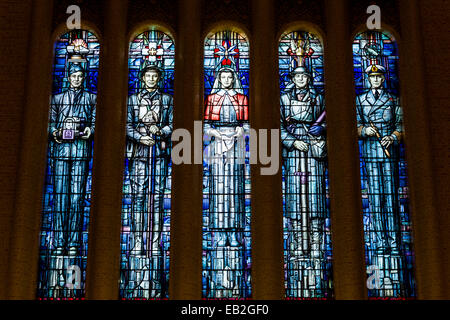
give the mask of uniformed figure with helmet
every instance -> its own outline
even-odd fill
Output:
[[[380,65],[372,64],[365,70],[371,88],[356,98],[358,134],[361,141],[361,155],[367,180],[370,222],[372,227],[371,241],[375,242],[374,253],[380,256],[384,254],[396,255],[399,251],[399,209],[397,205],[398,189],[398,163],[399,157],[398,144],[402,136],[402,112],[398,98],[386,90],[384,86],[386,69]]]
[[[163,74],[162,69],[155,65],[149,65],[144,67],[140,73],[140,78],[142,85],[142,89],[129,97],[126,129],[128,141],[129,172],[131,192],[131,223],[132,241],[130,255],[138,259],[143,258],[151,258],[150,273],[152,296],[160,294],[161,285],[160,280],[162,276],[161,269],[162,253],[161,242],[164,214],[164,195],[168,174],[168,168],[170,160],[170,139],[173,128],[173,96],[163,93],[159,89]]]
[[[301,66],[294,69],[290,75],[291,81],[286,87],[281,97],[281,137],[283,148],[283,163],[285,179],[284,192],[285,200],[285,227],[288,231],[286,260],[288,277],[287,291],[290,297],[318,297],[322,295],[321,289],[326,288],[324,269],[325,258],[324,223],[327,216],[326,197],[326,183],[325,179],[326,169],[326,132],[323,96],[315,90],[310,72],[305,67]]]
[[[53,255],[63,255],[67,253],[71,256],[76,256],[80,247],[86,187],[89,170],[89,165],[92,155],[92,141],[95,125],[95,119],[96,95],[88,92],[84,87],[85,71],[81,65],[77,63],[69,64],[68,75],[69,88],[61,93],[53,96],[51,100],[49,127],[49,132],[54,142],[51,153],[53,177],[54,181],[53,200],[54,246]]]

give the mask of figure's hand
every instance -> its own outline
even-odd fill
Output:
[[[86,127],[83,132],[83,135],[81,135],[81,139],[88,140],[91,135],[91,129],[88,127]]]
[[[155,125],[151,125],[149,129],[152,134],[160,136],[158,135],[161,135],[161,130]]]
[[[58,129],[52,132],[53,139],[58,143],[61,143],[60,139],[62,138],[62,130],[60,129]]]
[[[150,147],[154,145],[155,143],[155,142],[151,137],[147,136],[142,136],[144,137],[141,137],[139,141],[140,143]]]
[[[386,136],[384,137],[383,137],[381,141],[381,145],[386,149],[388,148],[394,143],[395,139],[391,136]]]
[[[313,126],[309,129],[308,133],[314,136],[318,136],[322,135],[322,134],[324,130],[324,128],[322,126],[316,125],[314,126]]]
[[[238,138],[242,136],[244,134],[244,130],[243,128],[239,126],[240,127],[236,127],[235,132],[236,130],[236,137],[238,137]]]
[[[308,152],[309,148],[309,145],[306,143],[302,141],[298,140],[294,142],[293,146],[300,151],[304,152]]]
[[[54,139],[60,139],[62,136],[62,130],[60,129],[58,129],[54,131],[53,130],[52,135]]]
[[[371,127],[365,127],[363,130],[365,135],[370,137],[371,136],[376,136],[376,134],[377,132],[375,128]]]
[[[211,129],[210,131],[209,129],[209,134],[211,137],[215,137],[219,139],[222,139],[222,136],[220,132],[216,129]]]

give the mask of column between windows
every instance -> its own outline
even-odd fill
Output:
[[[51,74],[51,67],[52,63],[51,54],[53,41],[51,27],[54,1],[50,0],[34,1],[31,26],[30,30],[39,30],[39,36],[33,36],[30,43],[25,105],[22,126],[21,146],[25,146],[21,150],[18,168],[20,168],[17,179],[13,225],[13,230],[11,235],[8,278],[8,299],[35,299],[36,295],[38,268],[38,244],[43,181],[45,173],[47,138],[48,106],[51,83],[50,77],[41,76]]]
[[[410,185],[411,213],[413,231],[417,288],[417,299],[442,299],[445,294],[445,274],[443,270],[442,254],[444,251],[440,241],[438,221],[438,213],[435,207],[431,147],[430,141],[429,114],[426,103],[426,93],[424,68],[423,43],[421,39],[419,1],[413,1],[399,0],[399,10],[401,26],[403,32],[400,47],[400,77],[402,84],[402,93],[404,108],[405,142],[407,148],[408,176]]]
[[[251,166],[251,180],[252,190],[251,194],[252,212],[251,230],[252,242],[252,273],[253,299],[284,299],[284,294],[282,221],[283,217],[281,182],[281,167],[275,175],[261,175],[260,170],[263,166],[259,163]],[[250,118],[250,124],[253,129],[280,129],[279,112],[278,64],[277,55],[278,42],[276,38],[275,13],[275,0],[255,0],[252,4],[253,32],[250,38],[251,71]],[[278,150],[279,157],[278,162],[281,166],[281,150]]]
[[[172,205],[170,235],[171,239],[170,250],[169,299],[201,299],[202,277],[202,165],[190,164],[173,165],[172,178]],[[176,46],[174,102],[174,130],[180,128],[186,129],[192,134],[194,130],[194,121],[202,121],[202,57],[201,22],[202,2],[198,0],[182,0],[179,4],[179,15],[177,36],[175,40]],[[192,148],[201,147],[193,143]]]
[[[353,83],[351,47],[349,19],[349,0],[341,1],[326,0],[325,4],[326,22],[325,61],[325,99],[327,106],[327,122],[331,209],[331,217],[333,256],[334,285],[335,299],[366,299],[364,262],[361,208],[361,195],[360,191],[358,153],[356,136],[356,120]]]
[[[106,8],[104,26],[103,49],[101,55],[101,64],[97,118],[96,136],[94,145],[93,188],[93,209],[90,230],[86,285],[86,299],[118,299],[119,287],[121,208],[125,138],[126,113],[127,47],[128,41],[126,34],[127,1],[111,0]]]

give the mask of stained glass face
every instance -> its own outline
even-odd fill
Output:
[[[203,298],[230,299],[242,299],[251,297],[250,269],[251,265],[250,208],[250,185],[248,100],[249,94],[249,46],[245,37],[240,33],[225,30],[208,36],[205,42],[204,55],[205,104],[204,121],[203,196],[203,293]]]
[[[413,258],[411,224],[409,213],[409,205],[407,175],[407,166],[403,141],[404,131],[402,123],[403,118],[399,94],[398,61],[398,51],[396,42],[387,32],[367,31],[356,36],[353,45],[353,55],[356,92],[357,121],[359,140],[362,197],[365,245],[365,255],[368,278],[367,283],[369,298],[406,298],[415,296],[415,288],[413,272]]]
[[[59,299],[83,298],[84,294],[88,243],[88,231],[91,197],[92,175],[93,140],[95,129],[95,117],[100,44],[94,34],[88,31],[76,30],[62,35],[55,43],[53,74],[53,85],[49,115],[47,165],[43,200],[42,223],[40,234],[40,251],[39,258],[38,297],[44,299],[54,298]]]
[[[129,95],[127,108],[126,143],[126,156],[124,174],[122,216],[120,293],[121,299],[162,299],[168,297],[169,263],[170,235],[171,181],[171,137],[173,126],[173,98],[175,55],[175,49],[173,39],[163,32],[152,30],[140,34],[131,42],[129,50]]]
[[[330,225],[326,135],[326,116],[324,100],[324,84],[323,51],[320,40],[312,34],[304,31],[296,31],[285,34],[281,39],[279,45],[279,64],[281,97],[280,101],[282,153],[283,221],[285,286],[286,298],[330,298],[332,294],[332,258]]]

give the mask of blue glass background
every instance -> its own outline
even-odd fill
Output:
[[[52,170],[52,152],[55,145],[53,139],[49,139],[47,154],[47,166],[44,187],[42,217],[42,225],[40,233],[40,244],[38,290],[37,295],[41,299],[56,298],[84,298],[84,293],[85,277],[87,258],[89,220],[91,199],[92,177],[92,153],[90,157],[88,175],[84,203],[84,211],[81,234],[82,241],[80,254],[73,258],[64,261],[64,269],[69,265],[75,265],[79,267],[81,272],[81,289],[74,289],[72,293],[64,289],[65,283],[63,280],[59,281],[63,292],[57,292],[49,287],[48,278],[49,280],[51,266],[54,262],[50,254],[54,247],[53,243],[54,239],[53,230],[53,192],[54,188]],[[88,31],[76,30],[64,34],[55,42],[54,53],[53,78],[52,95],[60,93],[68,88],[69,84],[67,80],[67,69],[70,57],[67,53],[66,48],[74,39],[83,39],[90,50],[89,54],[85,57],[86,62],[82,63],[87,73],[84,85],[88,92],[97,94],[98,71],[99,65],[100,44],[94,34]],[[63,275],[67,270],[62,270]]]
[[[291,82],[290,74],[299,64],[288,52],[291,45],[290,41],[294,39],[298,40],[309,41],[309,45],[314,52],[304,59],[304,67],[312,73],[312,84],[317,93],[325,97],[324,68],[324,63],[323,48],[320,40],[314,34],[304,31],[299,30],[297,31],[288,33],[283,35],[280,41],[278,49],[279,67],[279,76],[280,96],[284,93],[287,85]],[[323,288],[323,298],[331,298],[333,294],[332,249],[331,236],[330,204],[329,195],[329,189],[328,168],[326,167],[325,175],[327,206],[327,212],[325,222],[325,232],[324,236],[325,248],[324,256],[326,260],[326,269],[325,276],[328,283],[327,288]],[[289,249],[288,237],[290,233],[288,229],[288,224],[286,218],[284,218],[284,229],[283,236],[284,242],[285,258]],[[286,174],[285,166],[282,166],[282,189],[286,190]],[[284,260],[285,280],[285,288],[288,289],[288,283],[287,264]],[[285,217],[286,215],[286,198],[283,192],[283,211]]]
[[[142,87],[142,83],[138,76],[140,72],[146,64],[147,56],[143,54],[142,49],[151,42],[162,44],[164,49],[162,62],[158,65],[163,71],[163,76],[160,83],[160,91],[174,96],[175,53],[175,45],[173,39],[168,35],[163,32],[156,30],[147,31],[139,35],[130,43],[128,64],[129,68],[128,85],[128,96],[138,93]],[[130,184],[129,163],[128,158],[125,156],[123,189],[122,212],[121,253],[121,271],[120,298],[125,299],[136,299],[136,296],[144,297],[145,293],[141,292],[137,293],[127,287],[130,266],[128,265],[130,250],[129,246],[131,234],[131,211],[132,193]],[[160,271],[163,275],[162,291],[161,298],[168,298],[169,273],[170,261],[170,222],[171,200],[171,182],[172,162],[170,161],[168,170],[168,174],[164,196],[164,207],[163,228],[161,238],[162,250],[164,257],[163,267]],[[154,184],[155,177],[151,176],[150,185]]]
[[[399,65],[398,47],[394,38],[386,32],[380,32],[372,31],[358,34],[353,43],[353,60],[356,96],[367,91],[370,86],[367,76],[365,76],[365,69],[370,65],[374,63],[384,66],[386,68],[384,88],[392,94],[398,97],[400,96]],[[397,201],[399,209],[400,217],[401,248],[402,270],[400,277],[402,284],[400,289],[395,291],[396,296],[406,298],[415,296],[414,264],[413,243],[411,226],[411,222],[409,214],[409,202],[407,172],[407,163],[405,157],[405,147],[402,141],[399,146],[399,162],[398,183],[399,189]],[[363,222],[365,234],[365,238],[366,266],[374,265],[372,254],[376,249],[374,246],[374,232],[370,226],[370,216],[368,192],[368,182],[365,170],[365,160],[362,154],[362,141],[359,139],[361,186],[362,194]],[[370,39],[373,39],[379,49],[379,56],[374,59],[368,58],[363,49]],[[368,289],[369,297],[374,298],[384,297],[383,290]]]
[[[236,63],[236,70],[245,96],[249,97],[249,82],[250,70],[249,47],[247,39],[240,33],[229,31],[221,31],[207,37],[204,48],[204,97],[205,101],[213,89],[216,77],[216,73],[220,68],[221,59],[214,55],[214,50],[223,44],[223,40],[227,40],[230,46],[237,45],[239,52],[238,58],[234,60]],[[244,245],[239,249],[242,255],[242,261],[244,262],[242,266],[243,276],[239,286],[240,295],[237,299],[247,299],[251,297],[251,234],[250,230],[251,214],[251,206],[250,191],[251,193],[249,140],[247,136],[246,140],[245,171],[245,222],[243,240]],[[209,167],[207,162],[203,160],[203,257],[202,261],[204,270],[202,279],[203,295],[204,298],[208,296],[210,285],[206,277],[205,271],[210,263],[210,253],[212,246],[212,241],[211,232],[208,227],[209,223],[209,196],[210,192],[209,185]],[[204,148],[208,148],[209,142],[204,142]]]

